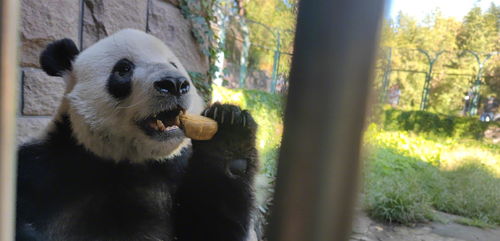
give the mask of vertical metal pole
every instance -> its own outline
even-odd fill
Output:
[[[270,91],[271,93],[275,93],[276,87],[277,73],[278,73],[280,54],[281,54],[280,49],[280,34],[279,30],[275,30],[264,24],[259,22],[248,19],[246,20],[250,23],[257,24],[261,26],[268,31],[275,37],[276,43],[276,48],[274,52],[273,65],[273,69],[271,82]]]
[[[429,75],[430,69],[425,75],[425,80],[422,92],[422,94],[420,106],[420,110],[424,110],[426,109],[426,105],[427,97],[429,91],[429,87],[430,79],[431,79],[430,74]]]
[[[248,60],[249,51],[251,42],[250,43],[249,29],[246,21],[244,17],[241,17],[240,20],[243,36],[243,42],[242,51],[240,59],[240,66],[239,87],[244,89],[245,85],[245,81],[247,72]]]
[[[271,93],[275,93],[276,89],[277,79],[278,70],[280,57],[280,33],[281,32],[277,31],[276,38],[276,47],[274,55],[273,66],[272,78],[271,87]]]
[[[468,50],[467,52],[471,53],[475,58],[478,64],[478,69],[475,82],[474,83],[472,88],[473,92],[472,95],[471,104],[469,108],[469,112],[470,116],[476,115],[478,111],[479,102],[480,96],[481,76],[484,68],[485,63],[494,55],[499,54],[499,52],[493,52],[486,54],[486,55],[482,62],[479,54],[473,51]]]
[[[18,55],[17,51],[18,41],[18,29],[19,1],[15,0],[0,0],[0,80],[0,241],[10,241],[14,240],[15,200],[15,187],[16,173],[15,150],[15,118],[17,105],[18,87]]]
[[[217,26],[219,27],[218,38],[219,36],[218,47],[218,51],[216,55],[215,64],[216,70],[214,74],[212,82],[216,85],[221,86],[223,85],[224,75],[224,64],[225,58],[224,47],[226,39],[226,30],[228,18],[227,13],[228,9],[228,5],[227,0],[216,0],[214,6],[214,11],[217,18]]]
[[[479,66],[479,68],[477,72],[476,79],[474,82],[473,89],[472,87],[473,93],[473,97],[471,101],[470,114],[470,116],[476,115],[478,111],[480,95],[481,76],[483,68],[483,66],[481,62],[478,62]]]
[[[285,126],[279,164],[275,196],[268,236],[270,241],[327,241],[346,240],[351,231],[352,214],[356,199],[360,163],[359,159],[360,145],[370,87],[373,76],[374,59],[383,9],[384,0],[311,0],[299,2],[299,10],[289,92],[285,117]]]
[[[392,61],[392,48],[389,47],[387,53],[387,61],[386,65],[384,69],[383,81],[382,92],[382,97],[380,101],[380,103],[385,104],[387,100],[387,90],[390,80],[390,76],[392,69],[391,63]]]
[[[422,97],[421,101],[420,110],[425,110],[427,107],[428,97],[430,90],[430,83],[432,80],[433,65],[434,65],[438,58],[444,51],[440,51],[436,53],[436,54],[433,59],[428,52],[422,49],[418,49],[419,51],[425,55],[428,61],[429,67],[427,74],[426,72],[426,77],[422,93]]]

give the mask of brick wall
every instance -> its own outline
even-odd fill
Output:
[[[163,40],[180,59],[188,71],[192,71],[205,73],[208,69],[208,60],[200,51],[196,42],[191,33],[191,23],[181,15],[177,0],[42,0],[22,0],[21,7],[20,59],[21,81],[20,97],[21,101],[18,116],[18,143],[22,143],[39,134],[49,122],[57,109],[65,88],[65,84],[62,78],[48,76],[40,68],[38,60],[40,53],[48,43],[63,38],[70,38],[78,45],[80,49],[84,49],[99,40],[123,28],[133,28],[147,31]]]

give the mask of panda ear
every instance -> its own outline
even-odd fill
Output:
[[[62,76],[65,71],[72,71],[72,62],[79,53],[78,49],[73,41],[69,39],[62,39],[50,43],[42,53],[40,57],[40,64],[42,68],[48,75],[53,76]]]

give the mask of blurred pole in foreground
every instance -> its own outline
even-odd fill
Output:
[[[18,57],[17,49],[18,43],[18,29],[19,1],[15,0],[0,0],[0,101],[0,241],[14,241],[15,190],[16,167],[15,156],[15,118],[18,101],[17,103],[18,89]]]
[[[353,210],[356,200],[360,162],[360,145],[373,73],[374,63],[383,11],[384,0],[309,0],[300,2],[293,60],[290,78],[290,85],[285,117],[285,127],[279,163],[275,197],[270,225],[267,230],[270,241],[316,241],[347,240],[350,233]]]

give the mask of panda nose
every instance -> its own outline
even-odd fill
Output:
[[[186,78],[182,77],[165,77],[160,80],[155,82],[154,81],[154,86],[157,91],[163,94],[182,95],[183,95],[189,92],[190,88],[190,86],[189,82]]]

